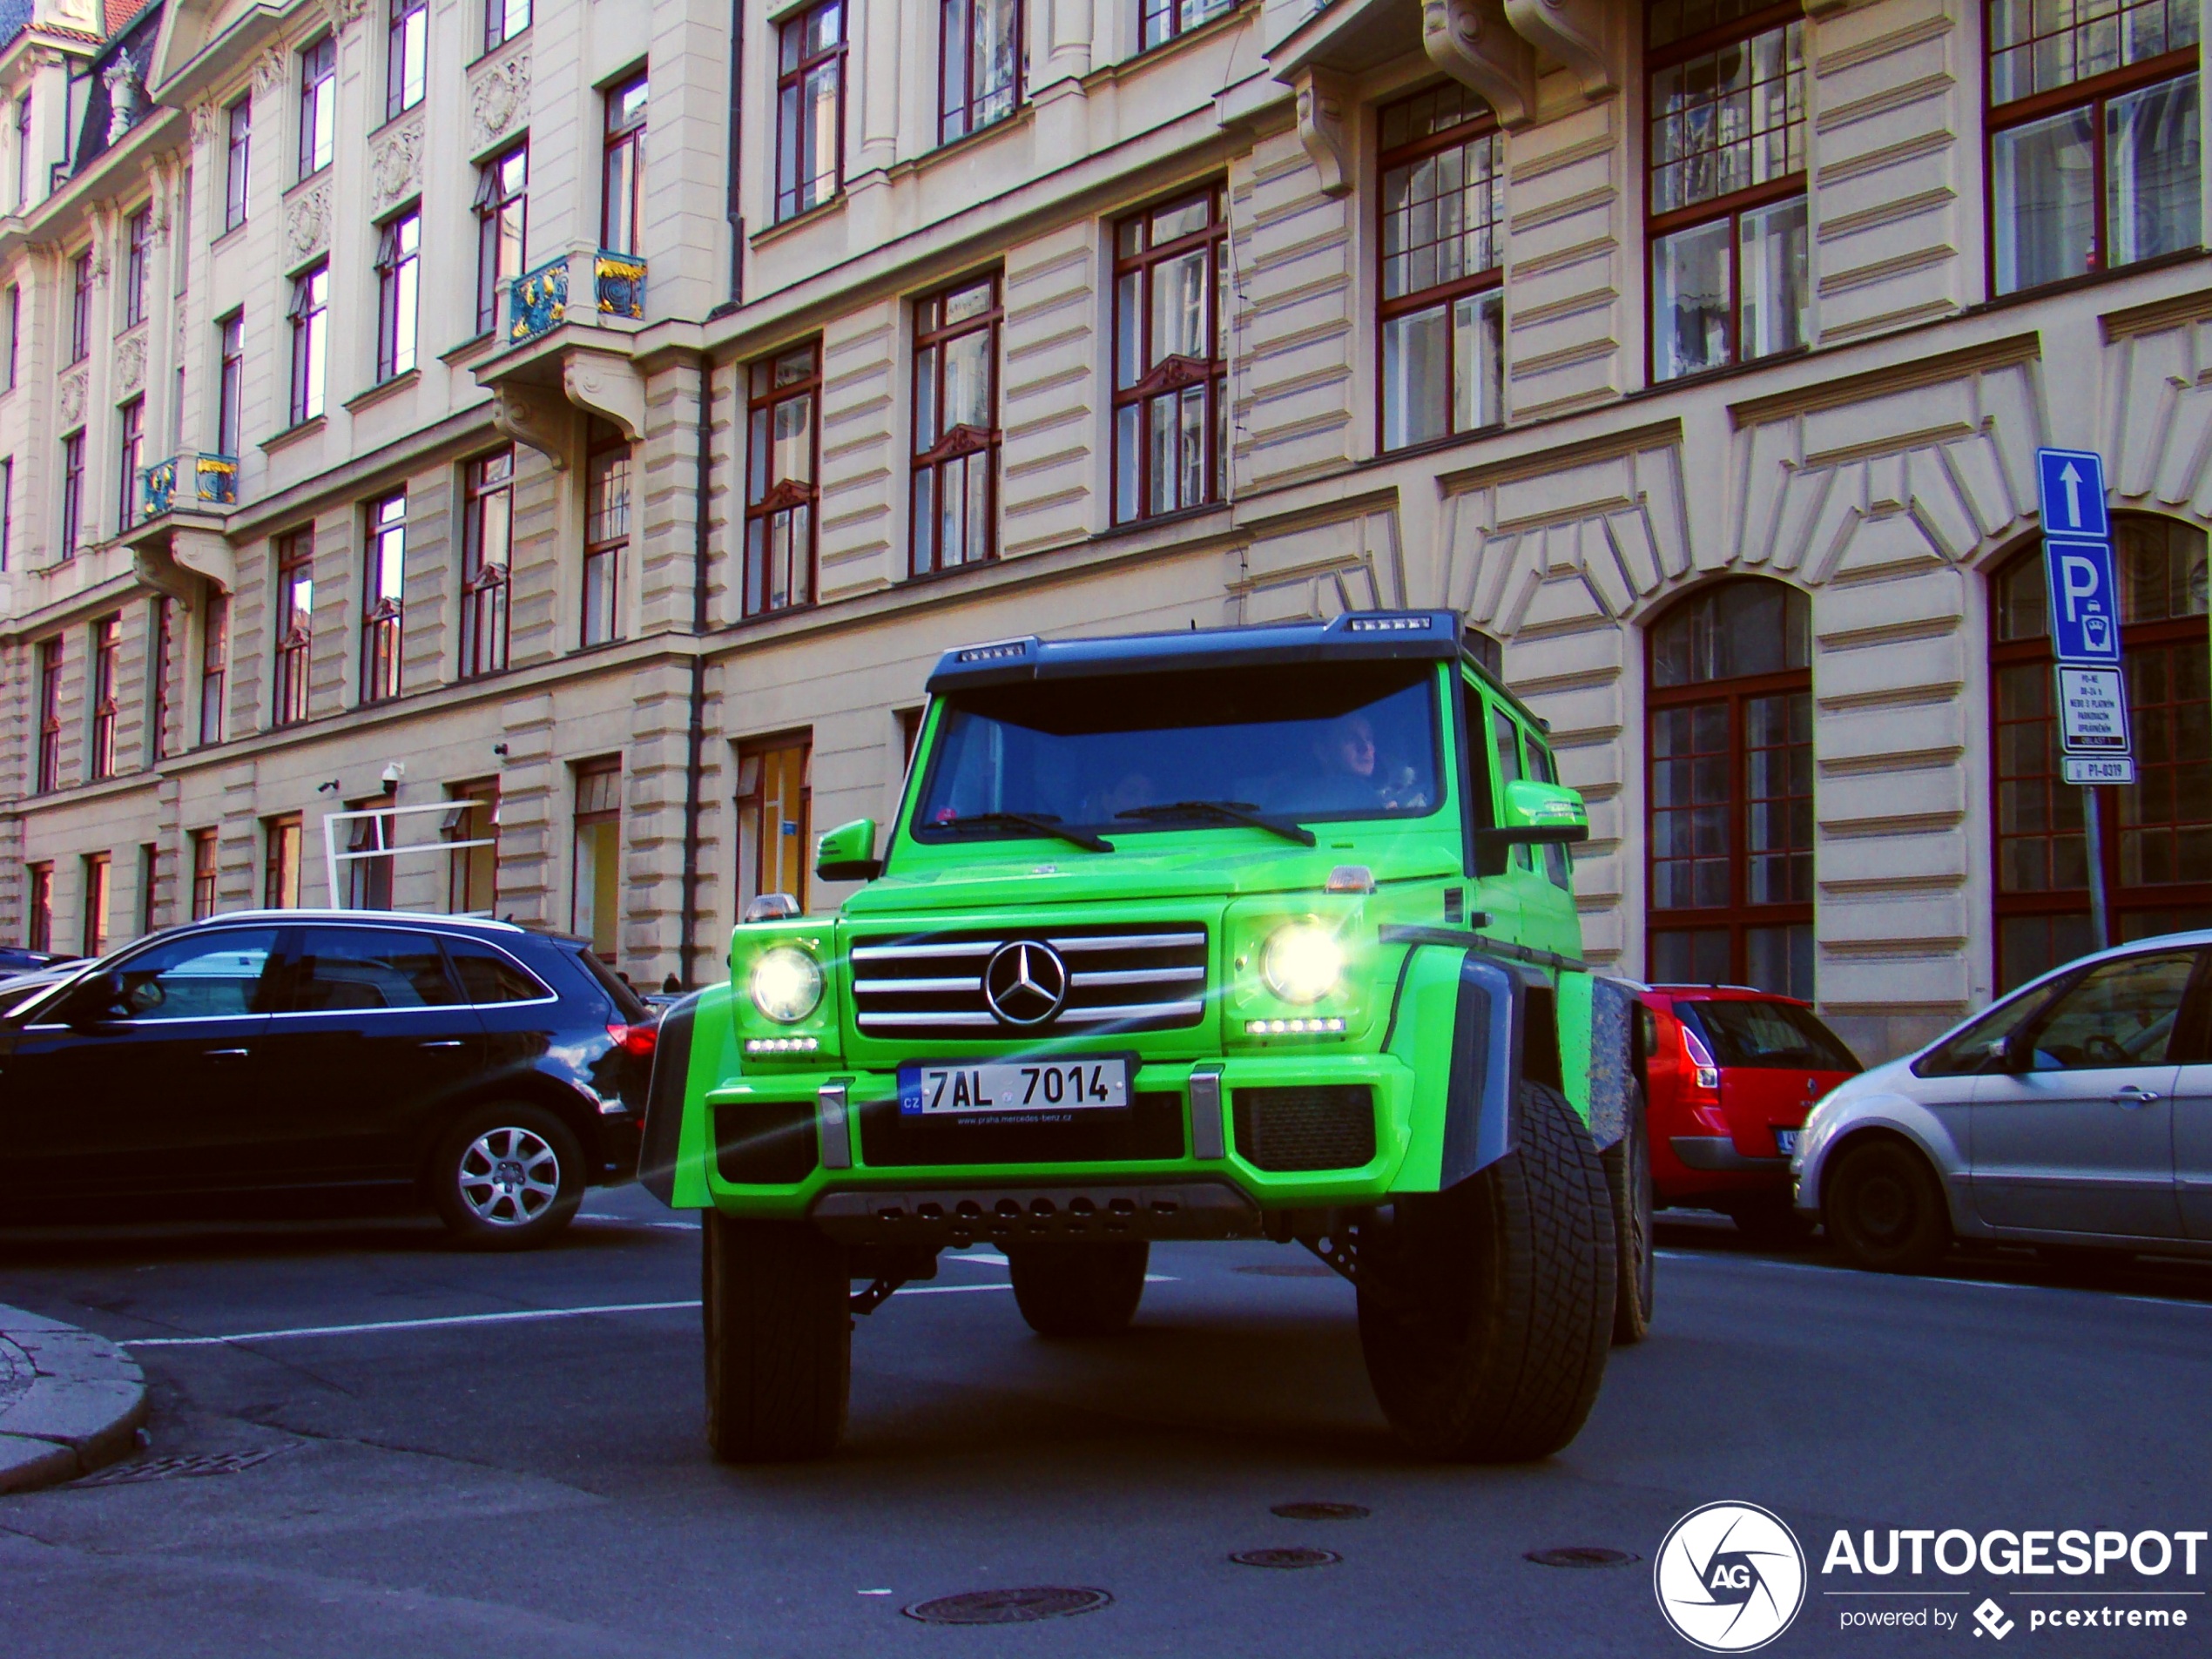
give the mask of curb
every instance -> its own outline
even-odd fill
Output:
[[[0,1304],[0,1494],[21,1492],[77,1479],[130,1453],[145,1413],[145,1390],[141,1369],[111,1342],[90,1332],[12,1306]]]

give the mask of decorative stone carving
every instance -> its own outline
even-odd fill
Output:
[[[1546,55],[1566,67],[1575,77],[1584,98],[1595,99],[1618,90],[1608,48],[1611,34],[1609,0],[1504,0],[1504,10],[1516,32]]]
[[[284,84],[289,74],[286,55],[280,48],[273,45],[266,49],[255,60],[252,74],[253,93],[258,98],[266,97]]]
[[[567,352],[563,363],[563,388],[570,401],[585,409],[610,420],[633,442],[643,439],[645,401],[643,378],[630,358],[608,352],[577,349]]]
[[[1329,71],[1310,68],[1300,72],[1295,83],[1296,113],[1299,139],[1319,175],[1324,194],[1338,198],[1352,192],[1354,182],[1349,163],[1349,140],[1345,124],[1345,91],[1342,78]]]
[[[86,375],[84,370],[79,369],[62,378],[58,387],[57,412],[62,428],[65,430],[75,428],[81,421],[84,412],[86,395]]]
[[[146,334],[142,327],[126,336],[117,344],[115,361],[116,390],[126,395],[140,389],[144,384],[146,353]]]
[[[424,125],[420,119],[385,135],[376,145],[370,161],[370,182],[372,211],[379,213],[412,193],[419,185],[424,136]]]
[[[290,264],[304,260],[327,247],[330,200],[328,185],[322,185],[286,201],[284,211],[284,242]]]
[[[217,129],[216,106],[211,103],[203,102],[192,106],[190,112],[190,132],[192,143],[197,146],[212,143]]]
[[[364,16],[368,9],[367,0],[325,0],[324,9],[333,31],[341,30]]]
[[[1536,117],[1534,55],[1530,44],[1513,30],[1501,0],[1424,0],[1421,37],[1426,56],[1442,71],[1488,102],[1502,125],[1509,129],[1528,125]]]
[[[469,91],[469,148],[472,154],[482,152],[524,123],[529,107],[531,80],[531,56],[526,44],[504,57],[486,62],[472,74]]]
[[[558,395],[547,388],[514,384],[503,384],[494,388],[491,411],[494,425],[503,435],[543,452],[555,469],[565,470],[568,465],[564,441],[569,428],[568,406]]]
[[[126,54],[118,54],[101,76],[110,98],[110,111],[106,138],[112,145],[136,122],[144,94],[137,66]]]

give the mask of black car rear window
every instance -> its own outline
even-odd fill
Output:
[[[473,939],[448,935],[444,941],[452,963],[466,991],[468,1002],[476,1005],[529,1001],[550,998],[555,994],[505,955],[491,947]]]
[[[1698,1032],[1722,1067],[1858,1072],[1863,1068],[1847,1047],[1809,1010],[1788,1002],[1730,999],[1676,1002],[1676,1015]]]
[[[651,1011],[630,986],[604,964],[596,953],[587,947],[577,947],[571,951],[573,954],[605,991],[625,1022],[638,1023],[649,1022],[652,1017]]]

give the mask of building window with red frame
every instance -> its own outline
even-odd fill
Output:
[[[152,606],[152,635],[148,675],[149,692],[149,752],[152,760],[157,763],[168,756],[171,748],[169,730],[171,709],[170,681],[173,671],[174,643],[173,602],[166,596],[155,597]]]
[[[1814,984],[1814,815],[1810,606],[1804,592],[1764,577],[1731,577],[1705,586],[1674,604],[1651,627],[1646,650],[1649,873],[1647,978],[1661,983],[1737,983],[1811,1000]]]
[[[1226,374],[1228,316],[1221,280],[1226,229],[1225,192],[1216,185],[1122,220],[1115,229],[1114,517],[1126,523],[1220,500],[1224,492],[1226,458]]]
[[[604,96],[604,114],[601,246],[605,252],[636,256],[644,253],[643,208],[649,85],[647,75],[642,73],[608,90]]]
[[[71,263],[71,313],[70,362],[75,364],[89,356],[93,290],[93,255],[89,248],[73,258]]]
[[[1001,437],[998,418],[998,351],[1001,311],[996,275],[970,280],[918,302],[915,312],[911,573],[917,576],[990,559],[996,552],[997,467]]]
[[[118,408],[118,534],[126,533],[138,519],[140,477],[144,451],[144,398],[132,399]]]
[[[401,490],[372,502],[368,509],[368,538],[365,560],[361,631],[361,702],[374,703],[397,697],[401,691],[407,496]]]
[[[1023,48],[1021,0],[941,0],[940,143],[946,143],[988,126],[1013,113],[1021,102]]]
[[[2196,247],[2201,239],[2198,84],[2199,7],[2191,0],[1989,0],[1986,32],[1992,282],[1994,293],[2006,294]]]
[[[38,723],[37,739],[35,787],[37,792],[48,792],[59,788],[61,725],[60,711],[64,646],[59,635],[39,642],[37,648]]]
[[[500,786],[496,778],[455,784],[448,790],[454,806],[444,819],[444,839],[458,844],[449,854],[449,913],[489,916],[496,911]]]
[[[512,446],[469,462],[465,468],[465,509],[462,555],[460,675],[467,679],[502,671],[508,667],[509,628],[509,571],[512,543],[514,453]]]
[[[819,436],[819,344],[809,343],[753,364],[749,368],[744,613],[751,616],[813,603],[815,590],[817,469]]]
[[[336,105],[337,44],[334,36],[325,35],[300,52],[300,94],[298,176],[303,180],[329,165],[334,156]]]
[[[116,772],[121,621],[119,614],[111,614],[95,620],[91,628],[91,718],[88,778],[94,780],[112,777]]]
[[[1453,82],[1386,106],[1379,113],[1380,234],[1381,447],[1388,450],[1497,424],[1503,419],[1503,390],[1505,178],[1503,141],[1494,115],[1479,98]]]
[[[2121,515],[2112,523],[2121,602],[2124,668],[2138,770],[2134,786],[2096,789],[2112,934],[2115,942],[2212,924],[2212,685],[2208,685],[2206,533],[2173,519]],[[2061,781],[2043,550],[2033,543],[1999,568],[1993,577],[1990,652],[1997,975],[2000,994],[2095,948],[2090,935],[2084,790]]]
[[[49,861],[27,865],[28,888],[26,907],[25,947],[30,950],[44,952],[51,951],[53,933],[52,866]]]
[[[290,423],[296,426],[324,415],[327,397],[329,271],[326,261],[293,279],[293,296],[289,314],[292,326],[291,378],[289,404]]]
[[[488,53],[516,37],[530,26],[532,9],[530,0],[485,0],[483,51]]]
[[[572,842],[572,932],[587,940],[602,960],[613,964],[618,954],[622,896],[621,775],[619,760],[611,759],[579,765],[576,772],[576,803]]]
[[[1143,0],[1141,48],[1150,51],[1233,10],[1238,0]]]
[[[305,720],[308,716],[310,659],[313,636],[314,529],[305,529],[279,538],[277,545],[275,621],[276,635],[273,724],[281,726]]]
[[[304,841],[304,817],[297,813],[275,816],[264,820],[265,849],[263,907],[269,909],[296,908],[300,907]]]
[[[82,860],[83,910],[81,933],[81,954],[87,957],[105,955],[109,946],[112,870],[111,853],[102,852],[84,855]]]
[[[388,77],[386,117],[388,120],[420,104],[425,94],[427,78],[428,0],[390,0],[388,30]]]
[[[421,214],[413,207],[381,226],[376,266],[379,290],[377,376],[380,382],[410,371],[416,367],[420,293]]]
[[[246,222],[249,199],[252,120],[251,97],[242,97],[226,107],[227,135],[226,162],[225,232],[236,229]]]
[[[191,919],[196,921],[215,914],[218,901],[219,858],[218,830],[211,827],[191,832],[192,860]]]
[[[808,897],[811,799],[811,734],[803,732],[745,743],[740,746],[737,795],[739,913],[761,894],[781,892],[792,895],[804,911]]]
[[[625,557],[631,535],[631,446],[611,424],[594,421],[587,455],[585,536],[583,576],[582,644],[601,644],[623,637],[621,608]]]
[[[243,379],[243,312],[232,314],[219,323],[219,377],[216,439],[219,454],[234,460],[239,456],[241,441]]]
[[[63,437],[61,552],[63,558],[73,557],[84,539],[84,484],[85,457],[85,434],[81,428]]]
[[[206,745],[223,742],[225,732],[225,701],[226,693],[229,596],[210,594],[202,629],[199,722],[199,745]]]
[[[523,143],[482,164],[474,208],[479,220],[479,249],[476,324],[479,333],[490,333],[496,326],[499,293],[525,269],[527,226],[528,145]]]
[[[152,209],[149,205],[127,216],[125,229],[126,253],[124,292],[123,327],[127,328],[144,320],[146,315],[152,237]]]
[[[846,17],[844,0],[823,0],[779,24],[775,219],[782,221],[830,201],[840,188]]]
[[[1655,0],[1646,13],[1649,133],[1647,201],[1651,293],[1650,373],[1655,382],[1801,348],[1808,338],[1805,78],[1803,8],[1793,3],[1758,5],[1748,0]]]

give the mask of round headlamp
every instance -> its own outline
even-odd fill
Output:
[[[1269,990],[1284,1001],[1298,1004],[1317,1003],[1339,988],[1345,962],[1343,948],[1332,927],[1317,921],[1287,923],[1270,935],[1262,949],[1260,963],[1262,979]]]
[[[806,1018],[820,1003],[825,984],[822,970],[811,954],[799,946],[783,943],[766,949],[755,961],[749,979],[749,992],[753,1004],[765,1017],[781,1024],[792,1024]]]

